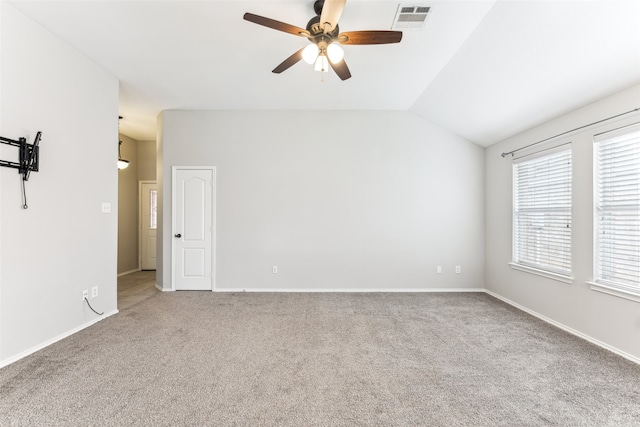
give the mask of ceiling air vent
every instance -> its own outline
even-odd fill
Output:
[[[417,29],[423,28],[430,10],[430,7],[425,5],[406,5],[399,4],[392,28],[394,30]]]

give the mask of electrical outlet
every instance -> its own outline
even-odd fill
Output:
[[[92,290],[91,297],[94,298],[98,296],[98,287],[96,286],[92,288]]]
[[[88,299],[88,290],[83,290],[82,295],[82,300]]]
[[[442,267],[438,265],[437,268],[437,273],[440,274],[442,273]]]
[[[461,272],[461,266],[456,266],[455,268],[455,272],[456,274],[460,274]]]
[[[273,274],[277,274],[278,272],[278,267],[276,266],[272,266],[272,272]]]

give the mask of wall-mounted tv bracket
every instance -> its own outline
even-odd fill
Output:
[[[10,161],[0,160],[0,166],[18,169],[19,174],[22,176],[22,180],[23,208],[27,210],[28,206],[26,200],[25,181],[28,181],[30,174],[33,171],[37,172],[39,169],[39,144],[41,137],[41,132],[37,132],[33,145],[26,142],[26,138],[20,138],[16,141],[8,138],[0,137],[0,143],[18,147],[19,151],[19,162],[14,162]]]

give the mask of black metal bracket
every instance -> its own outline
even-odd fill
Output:
[[[0,137],[0,143],[18,147],[19,151],[19,161],[15,162],[3,160],[0,160],[0,166],[18,169],[19,174],[22,176],[21,182],[23,201],[22,209],[28,209],[27,199],[26,195],[25,182],[28,181],[31,171],[39,172],[39,144],[41,136],[41,132],[37,132],[35,139],[33,144],[28,144],[25,138],[20,138],[16,141],[8,138]]]
[[[41,137],[41,132],[37,132],[33,145],[26,142],[26,138],[20,138],[16,141],[8,138],[0,137],[0,143],[18,147],[19,151],[19,162],[0,160],[0,166],[18,169],[18,171],[22,176],[23,180],[27,181],[32,171],[39,172],[39,144]]]

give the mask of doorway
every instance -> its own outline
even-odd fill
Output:
[[[123,141],[122,147],[122,156],[130,161],[127,168],[118,171],[118,243],[117,294],[118,308],[122,309],[140,301],[144,297],[157,293],[155,265],[147,262],[155,257],[155,247],[153,234],[143,237],[143,229],[149,229],[152,224],[142,227],[143,216],[152,222],[151,213],[142,214],[142,204],[143,194],[152,197],[147,189],[142,190],[143,184],[154,184],[157,179],[156,167],[157,161],[157,149],[155,140],[139,141],[119,133],[119,140]],[[144,246],[151,251],[149,255],[143,265],[142,254]],[[151,205],[149,200],[146,204]]]

